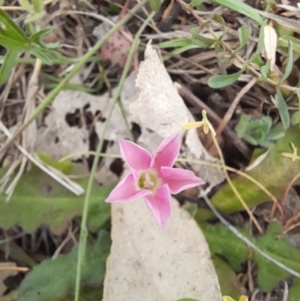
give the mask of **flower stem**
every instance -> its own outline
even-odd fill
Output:
[[[261,235],[262,234],[264,233],[261,227],[251,211],[239,193],[236,188],[233,184],[229,176],[226,168],[225,161],[223,156],[222,151],[217,141],[216,137],[213,132],[210,131],[213,142],[216,148],[220,158],[222,164],[222,168],[226,179],[229,185],[236,196],[239,200],[246,211],[257,228]]]
[[[74,301],[79,301],[80,291],[81,270],[84,260],[85,250],[87,238],[88,231],[87,230],[87,219],[89,204],[89,199],[91,194],[94,178],[95,173],[98,165],[100,152],[102,148],[106,131],[115,106],[120,95],[130,66],[133,55],[137,48],[139,42],[139,38],[147,25],[156,13],[152,12],[145,21],[136,34],[132,43],[120,80],[118,87],[112,103],[102,132],[100,138],[96,151],[87,187],[83,208],[81,226],[80,242],[79,243],[76,276],[75,296]],[[147,1],[142,1],[138,6],[140,7],[142,2],[143,4]]]

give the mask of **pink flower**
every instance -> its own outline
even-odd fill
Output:
[[[163,226],[169,218],[171,214],[171,194],[177,194],[183,190],[203,184],[205,182],[191,171],[178,168],[173,168],[174,163],[180,152],[180,136],[176,135],[165,139],[158,148],[153,156],[146,150],[138,145],[126,140],[120,140],[119,144],[121,154],[131,171],[114,189],[110,194],[106,201],[111,203],[115,202],[124,203],[133,201],[144,197],[148,206],[152,212],[159,226]]]

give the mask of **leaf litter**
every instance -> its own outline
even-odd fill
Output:
[[[158,227],[147,207],[143,202],[135,202],[124,205],[120,204],[112,204],[112,247],[107,263],[104,285],[104,301],[115,301],[128,299],[133,300],[177,300],[184,297],[195,298],[199,300],[207,300],[222,301],[218,280],[211,260],[209,250],[201,230],[187,212],[179,207],[177,201],[172,199],[172,216],[164,228],[158,232]]]
[[[205,15],[200,14],[200,18],[210,18],[209,29],[203,29],[203,37],[211,39],[215,36],[209,30],[211,30],[234,50],[236,49],[237,33],[237,28],[241,25],[246,23],[250,29],[248,39],[245,39],[246,45],[237,54],[241,57],[236,57],[231,61],[223,61],[227,54],[234,55],[231,53],[223,53],[225,56],[216,55],[215,49],[206,48],[205,51],[198,51],[194,45],[190,45],[186,48],[188,51],[181,49],[175,47],[176,58],[172,53],[174,48],[166,53],[163,49],[162,53],[169,73],[172,74],[172,81],[164,68],[160,69],[159,65],[161,61],[157,53],[153,56],[155,63],[155,68],[161,70],[161,75],[167,75],[168,79],[164,78],[166,86],[162,86],[162,82],[156,82],[155,85],[170,92],[170,99],[166,99],[158,93],[156,97],[161,103],[157,102],[156,105],[158,109],[155,113],[158,117],[151,122],[146,111],[151,109],[151,103],[142,100],[149,100],[146,92],[149,87],[145,86],[143,91],[143,82],[142,80],[137,92],[134,82],[136,79],[135,72],[132,73],[127,80],[133,82],[125,84],[125,88],[132,92],[132,95],[127,98],[121,97],[121,101],[127,113],[127,117],[129,124],[129,132],[122,114],[117,106],[113,116],[116,112],[116,122],[112,122],[113,127],[106,137],[106,147],[102,150],[108,154],[112,153],[114,154],[118,153],[118,149],[116,141],[120,138],[131,138],[130,130],[134,127],[132,123],[140,125],[141,134],[137,137],[137,142],[141,145],[150,150],[154,150],[164,137],[172,130],[182,128],[182,122],[194,121],[192,115],[199,116],[199,112],[193,104],[191,108],[187,109],[181,98],[179,100],[177,91],[178,85],[174,87],[173,80],[184,84],[190,91],[189,92],[208,103],[211,110],[217,112],[218,116],[224,116],[232,101],[232,95],[238,94],[244,82],[249,80],[252,75],[240,71],[245,65],[255,50],[256,44],[258,37],[258,26],[248,18],[254,19],[260,22],[262,18],[258,15],[274,20],[269,25],[274,29],[278,36],[277,46],[274,45],[277,38],[268,27],[265,27],[265,36],[263,50],[265,55],[260,57],[270,61],[270,65],[261,66],[260,58],[256,57],[255,63],[250,66],[250,72],[253,72],[253,66],[260,72],[252,74],[259,76],[261,70],[261,74],[265,76],[271,70],[271,74],[264,83],[259,79],[252,89],[242,96],[238,105],[234,110],[234,115],[226,121],[225,116],[221,123],[223,127],[225,123],[228,128],[234,128],[241,113],[245,113],[256,116],[261,116],[268,115],[272,116],[274,125],[277,124],[277,118],[270,95],[281,95],[280,103],[275,110],[279,110],[279,115],[286,127],[289,125],[289,116],[288,111],[291,107],[297,107],[293,98],[287,91],[297,89],[291,85],[291,76],[296,77],[297,63],[295,58],[293,61],[293,50],[299,53],[298,38],[290,38],[294,43],[289,42],[286,35],[287,31],[291,31],[298,32],[295,21],[292,17],[298,14],[299,9],[291,5],[287,5],[286,1],[276,5],[276,12],[273,11],[274,8],[269,8],[269,12],[263,12],[260,7],[255,11],[247,6],[248,0],[238,6],[232,6],[232,1],[224,1],[224,5],[232,9],[225,9],[219,5],[216,6],[212,5],[208,11],[205,11]],[[54,101],[50,110],[43,119],[45,122],[42,128],[38,128],[36,147],[35,151],[39,153],[38,158],[43,162],[47,162],[48,168],[55,165],[57,170],[70,176],[74,183],[78,181],[85,187],[85,180],[77,180],[78,176],[86,176],[87,167],[83,173],[82,166],[79,173],[70,174],[70,172],[62,172],[67,167],[61,162],[50,162],[49,158],[42,158],[40,151],[46,152],[53,158],[57,160],[75,154],[72,158],[84,162],[76,165],[87,165],[93,155],[87,153],[95,149],[89,144],[93,141],[92,136],[99,136],[102,131],[107,109],[106,104],[109,106],[112,96],[108,93],[101,96],[92,96],[95,99],[89,98],[91,95],[86,93],[81,94],[68,91],[64,91],[65,95],[61,94],[61,104],[55,103],[57,100]],[[254,171],[258,173],[258,179],[262,179],[262,183],[268,182],[266,186],[280,199],[280,194],[286,194],[285,187],[290,185],[297,175],[298,159],[291,157],[281,158],[276,151],[281,150],[279,146],[280,142],[276,137],[274,147],[265,152],[265,156],[261,156],[261,152],[255,153],[251,162],[245,162],[228,149],[228,140],[224,130],[224,136],[218,137],[218,141],[223,141],[222,149],[227,157],[227,161],[235,166],[242,167],[247,166],[252,167],[245,171],[250,174]],[[185,44],[192,37],[194,38],[193,34],[189,32],[190,25],[194,25],[194,18],[197,19],[194,15],[186,15],[181,19],[176,20],[176,24],[166,25],[165,20],[179,16],[182,10],[178,10],[179,4],[183,1],[175,1],[168,8],[162,7],[163,15],[162,22],[157,20],[155,31],[155,38],[172,43],[174,38],[185,38]],[[219,203],[222,208],[222,203],[230,199],[236,211],[241,209],[234,195],[229,194],[227,198],[220,193],[226,191],[227,183],[223,188],[219,189],[219,185],[223,180],[223,174],[217,168],[210,166],[206,169],[206,165],[191,164],[191,166],[184,166],[192,169],[204,178],[210,184],[205,193],[209,193],[214,201],[219,190]],[[183,139],[182,156],[187,156],[191,158],[200,159],[213,163],[220,163],[212,153],[204,148],[210,143],[199,137],[194,130],[186,133],[182,132]],[[2,94],[5,104],[6,98],[10,101],[9,106],[14,109],[16,108],[12,100],[20,98],[28,81],[26,81],[26,73],[22,69],[22,65],[18,64],[12,71],[7,85]],[[103,158],[97,172],[97,182],[104,184],[116,183],[119,179],[120,172],[112,172],[113,166],[116,160],[113,158]],[[70,216],[63,214],[58,216],[58,222],[53,218],[55,214],[49,216],[43,221],[49,224],[51,230],[58,234],[69,224],[73,216],[80,215],[80,210],[81,202],[75,201],[78,208],[73,212],[66,206],[62,212],[71,212]],[[91,201],[91,206],[88,220],[91,230],[96,231],[106,221],[110,214],[106,208],[104,211],[97,205],[96,199]],[[58,30],[59,26],[57,26],[55,31],[58,37],[66,44],[73,44],[75,39],[79,38],[79,36],[73,34],[73,24],[88,20],[91,21],[86,16],[78,18],[75,15],[71,23],[69,18],[63,19],[58,16],[57,20],[64,20],[67,25],[63,25],[72,36],[67,38],[62,31]],[[240,75],[237,82],[232,82],[231,86],[214,90],[207,88],[207,82],[212,74],[217,74],[222,76],[228,74],[229,76],[233,73],[232,78],[236,78],[236,74]],[[249,284],[249,290],[246,284],[243,288],[254,300],[256,291],[251,284],[251,280],[254,280],[254,287],[258,289],[255,266],[251,270],[252,265],[248,265],[248,269],[242,266],[242,271],[240,275],[250,275],[249,283],[244,279],[243,282]],[[90,44],[90,36],[80,36],[80,40],[73,45],[68,49],[62,50],[70,57],[80,56],[82,51],[81,46],[87,50]],[[257,205],[269,199],[266,195],[261,196],[259,190],[256,185],[251,186],[248,182],[241,188],[245,192],[244,196],[248,205],[252,204],[247,191],[247,187],[251,187],[248,191],[252,190],[256,197]],[[263,218],[263,223],[269,224],[272,217],[268,216],[274,211],[268,202],[267,206],[264,204],[257,206],[254,210],[256,215]],[[91,87],[99,77],[99,69],[93,70],[93,67],[98,63],[92,62],[87,70],[82,85],[87,85]],[[24,207],[23,214],[18,219],[18,216],[8,215],[9,219],[13,220],[13,223],[18,223],[21,219],[29,232],[40,226],[36,220],[32,222],[23,218],[26,214],[26,207]],[[288,215],[289,220],[286,221],[285,230],[290,233],[295,230],[294,238],[297,234],[297,227],[293,228],[297,223],[298,210],[296,205],[291,214]],[[34,173],[33,179],[36,183],[47,183],[53,181],[34,167],[28,174],[29,180]],[[19,204],[21,204],[21,199],[28,186],[28,182],[22,176],[20,179],[20,186],[25,188],[22,190],[18,190],[19,183],[16,187],[18,194],[15,196],[20,199]],[[295,142],[294,135],[293,137],[288,134],[285,139],[283,152],[292,154],[293,149],[289,146],[289,142]],[[7,121],[7,116],[14,111],[6,106],[4,116],[6,128],[12,133],[14,129],[11,125],[11,120]],[[276,82],[278,74],[284,78],[284,88],[279,92],[275,90],[274,80]],[[285,170],[284,177],[287,181],[281,181],[279,176],[271,182],[268,179],[272,178],[265,171],[271,171],[279,174]],[[14,158],[16,152],[11,153],[11,148],[9,154],[1,154],[5,166],[9,165],[11,158]],[[289,301],[298,300],[293,297],[297,295],[297,290],[299,286],[296,281],[290,291]],[[54,191],[62,191],[70,196],[73,193],[68,192],[61,186],[57,182],[53,182]],[[116,60],[118,54],[111,53],[113,55],[107,59],[120,66],[124,63],[124,55],[122,58],[123,62]],[[66,65],[61,64],[58,68],[48,68],[52,74],[56,75],[64,69]],[[139,103],[141,109],[135,117],[131,109],[134,103]],[[267,300],[281,300],[280,285],[276,285],[278,298],[276,299],[267,295]],[[270,158],[279,158],[280,165],[283,164],[286,168],[278,168]],[[21,74],[22,88],[16,88],[15,79]],[[47,6],[48,12],[54,13],[56,8],[55,3],[49,5],[47,1]],[[64,109],[62,103],[68,104],[70,99],[77,99],[74,106],[71,105]],[[59,9],[63,7],[70,10],[74,9],[70,5],[65,3],[59,4]],[[219,277],[223,293],[224,283],[226,288],[226,277]],[[297,125],[297,110],[293,115],[292,121]],[[147,30],[144,36],[153,37],[152,30]],[[39,91],[36,100],[42,100],[43,91]],[[228,273],[234,278],[234,271],[227,268]],[[197,7],[198,11],[203,12],[201,10],[206,7],[207,3],[203,6]],[[277,184],[281,183],[278,191],[272,190]],[[71,196],[72,202],[80,199],[74,195]],[[177,120],[173,120],[169,111],[174,113]],[[127,24],[133,34],[133,24]],[[239,176],[232,180],[239,182],[242,177]],[[106,82],[115,80],[115,78],[105,78]],[[146,64],[151,55],[143,62],[141,67]],[[291,45],[288,52],[288,59],[287,61],[286,48]],[[220,102],[216,103],[212,98],[219,98]],[[220,14],[221,18],[215,18],[215,13]],[[143,98],[138,98],[141,93],[145,93]],[[45,208],[50,208],[50,201],[45,206]],[[89,2],[86,6],[90,8],[93,4]],[[11,207],[15,211],[22,207]],[[104,218],[99,221],[99,217],[103,213]],[[150,82],[156,78],[146,78]],[[259,263],[259,267],[263,266],[267,263]],[[38,214],[37,220],[41,220],[41,215]],[[120,51],[126,53],[126,47]],[[235,221],[235,215],[229,215]],[[234,12],[235,9],[239,10],[241,7],[242,11]],[[275,217],[280,219],[280,216],[276,213]],[[84,25],[88,26],[89,22],[84,22]],[[115,214],[113,210],[113,220],[115,220]],[[238,291],[236,296],[232,295],[238,300]],[[97,193],[97,183],[94,188]],[[262,300],[266,295],[260,295]],[[282,34],[281,29],[287,30]],[[110,77],[112,73],[107,72],[108,76]],[[176,112],[173,107],[180,109]],[[32,186],[38,191],[39,187]],[[146,118],[139,118],[144,114]],[[163,125],[161,121],[168,121]],[[292,177],[285,177],[289,173]],[[139,213],[143,214],[143,207]],[[145,45],[142,39],[141,46]],[[287,97],[288,107],[285,103]],[[247,223],[247,218],[242,224]],[[179,254],[175,261],[178,262]],[[201,92],[197,91],[197,85]],[[62,110],[61,114],[56,110]],[[290,203],[288,197],[286,203]],[[138,75],[137,84],[140,80]],[[102,96],[107,97],[104,101]],[[15,90],[18,94],[13,94]],[[143,105],[145,109],[142,113]],[[88,73],[92,70],[93,74]],[[245,18],[243,14],[249,17]],[[236,149],[234,144],[232,148]],[[165,58],[167,53],[168,59]],[[87,9],[81,7],[82,10]],[[10,94],[6,93],[10,90]],[[291,163],[295,163],[293,167]],[[58,206],[57,202],[54,206]],[[279,235],[282,233],[278,231]],[[71,48],[75,45],[74,49]],[[268,236],[269,232],[265,235]],[[275,281],[271,284],[274,285]]]

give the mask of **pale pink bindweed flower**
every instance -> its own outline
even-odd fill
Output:
[[[124,203],[134,201],[143,197],[159,225],[163,226],[169,218],[171,214],[171,194],[177,194],[183,190],[203,184],[205,182],[191,171],[178,168],[173,168],[174,163],[180,152],[180,136],[176,135],[171,137],[164,139],[153,156],[148,151],[134,143],[126,140],[120,140],[119,142],[121,155],[129,167],[131,172],[113,189],[106,201],[111,203],[115,202]]]

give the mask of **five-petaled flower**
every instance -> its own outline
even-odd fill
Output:
[[[173,168],[174,163],[180,152],[180,136],[176,135],[171,137],[164,139],[153,156],[148,151],[134,143],[126,140],[120,140],[119,142],[121,155],[130,169],[131,173],[126,176],[114,189],[110,194],[106,201],[111,203],[115,202],[124,203],[133,201],[144,197],[148,206],[152,212],[159,226],[163,226],[171,215],[171,194],[177,194],[183,190],[203,184],[205,182],[191,171],[178,168]]]

